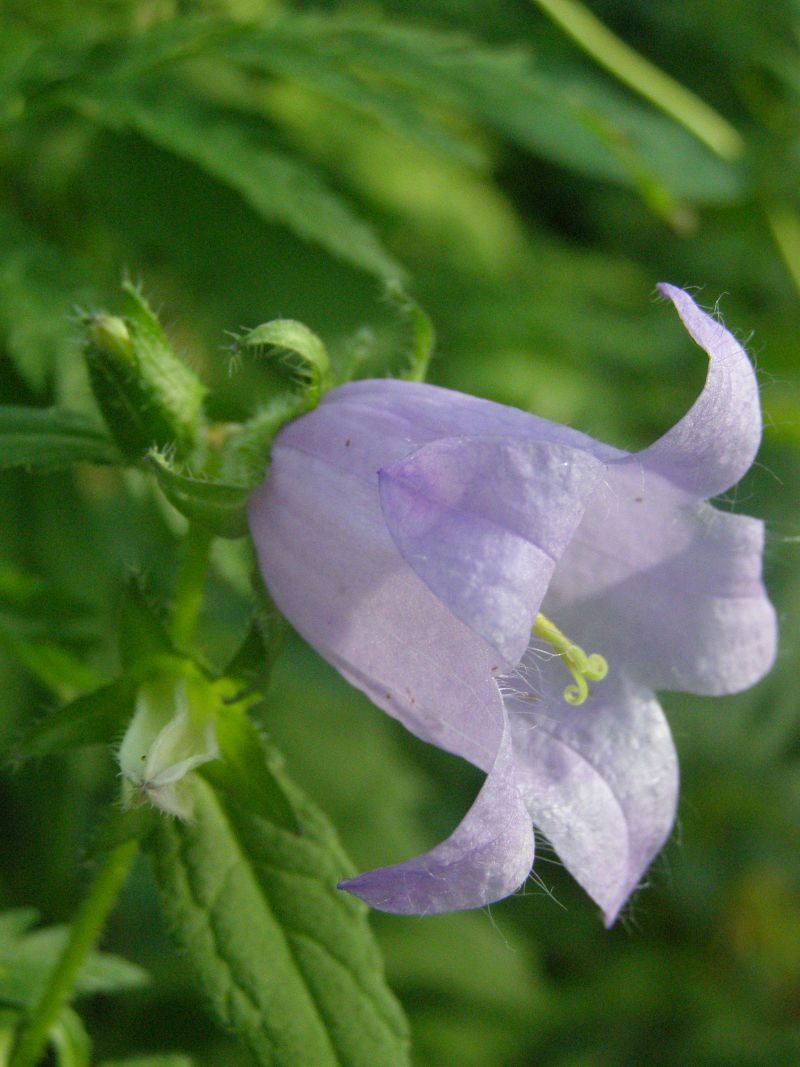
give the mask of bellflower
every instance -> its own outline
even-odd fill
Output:
[[[771,667],[776,645],[776,620],[761,580],[763,523],[713,508],[706,500],[729,489],[751,466],[760,441],[761,421],[755,373],[737,340],[678,288],[660,286],[710,361],[705,387],[687,415],[653,445],[633,455],[531,414],[425,384],[388,380],[356,381],[331,391],[315,410],[283,428],[276,438],[267,479],[250,500],[250,522],[263,575],[276,604],[312,646],[370,699],[420,738],[463,757],[486,772],[486,780],[469,812],[448,839],[420,857],[363,874],[341,885],[378,909],[410,915],[478,907],[510,894],[526,880],[534,858],[534,825],[547,837],[565,865],[612,922],[673,827],[678,787],[676,752],[654,689],[724,695],[750,686]]]

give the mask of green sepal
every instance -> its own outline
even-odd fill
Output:
[[[103,426],[85,415],[69,410],[54,408],[34,408],[15,406],[0,406],[0,469],[22,467],[51,471],[65,468],[76,462],[86,462],[100,464],[120,464],[124,459]]]
[[[425,380],[436,340],[435,329],[431,319],[422,307],[399,285],[394,285],[387,288],[389,298],[408,321],[411,327],[412,335],[407,368],[398,376],[403,379],[418,382]]]
[[[125,725],[133,713],[138,681],[130,676],[123,676],[117,680],[76,698],[51,712],[32,725],[14,747],[15,759],[22,760],[41,757],[75,748],[100,743],[110,745],[119,740]]]
[[[253,619],[242,643],[224,671],[224,675],[241,680],[249,691],[256,688],[266,691],[272,667],[282,648],[290,626],[259,579],[253,583],[256,607]]]
[[[295,392],[274,395],[268,403],[244,423],[232,428],[220,449],[219,460],[220,476],[233,483],[254,487],[262,481],[270,458],[270,446],[276,434],[285,423],[303,414],[307,409],[306,399]]]
[[[274,771],[281,766],[275,752],[271,750],[248,717],[243,705],[224,706],[215,720],[216,737],[220,752],[220,758],[205,765],[200,772],[217,790],[232,802],[290,833],[300,834],[300,824],[289,797]]]
[[[218,536],[233,538],[244,536],[247,531],[247,516],[246,507],[251,487],[210,480],[204,480],[179,472],[165,454],[154,450],[149,452],[148,458],[159,485],[169,502],[186,518],[210,530]]]
[[[231,349],[235,355],[247,351],[279,363],[287,373],[303,399],[305,410],[313,409],[318,403],[323,393],[333,385],[329,355],[323,341],[304,324],[291,319],[279,319],[262,324],[237,338]]]
[[[306,1063],[319,1067],[401,1067],[409,1063],[407,1028],[399,1006],[384,983],[382,962],[368,926],[366,909],[358,900],[334,887],[351,870],[328,823],[277,769],[273,769],[299,817],[302,834],[290,833],[239,804],[200,775],[195,776],[195,817],[190,823],[160,818],[157,832],[148,842],[169,927],[196,976],[218,1021],[238,1036],[261,1067],[294,1067]]]
[[[140,291],[129,283],[124,283],[126,317],[121,318],[104,314],[89,315],[84,319],[86,342],[84,351],[93,391],[110,431],[126,458],[132,462],[139,462],[151,447],[173,448],[183,455],[188,454],[196,444],[202,422],[202,405],[207,391],[201,381],[173,352],[155,316]]]

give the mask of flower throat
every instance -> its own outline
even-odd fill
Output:
[[[573,706],[578,706],[584,703],[589,694],[588,681],[601,681],[608,674],[608,663],[602,655],[595,653],[587,655],[583,649],[571,642],[561,630],[543,614],[538,613],[535,620],[532,633],[547,642],[563,660],[565,665],[574,678],[574,683],[567,686],[563,692],[564,701]]]

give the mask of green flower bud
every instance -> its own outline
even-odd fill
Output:
[[[182,819],[192,818],[193,794],[190,774],[198,767],[219,757],[215,726],[216,714],[219,698],[211,684],[194,672],[184,672],[178,675],[171,674],[150,680],[141,686],[137,696],[135,712],[118,751],[118,760],[123,778],[123,800],[129,808],[147,801],[163,811]]]
[[[202,419],[202,406],[206,390],[195,374],[173,352],[155,315],[137,289],[126,283],[126,316],[122,318],[102,313],[85,318],[87,342],[84,350],[93,391],[111,432],[126,457],[138,462],[152,446],[174,449],[181,455],[187,455],[196,443]]]

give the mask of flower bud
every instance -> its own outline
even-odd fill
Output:
[[[89,316],[84,321],[87,340],[84,351],[93,391],[111,432],[126,457],[138,462],[151,447],[172,448],[185,455],[195,446],[201,421],[205,388],[193,372],[174,354],[155,316],[139,292],[133,286],[125,285],[127,317],[117,317],[102,313]]]
[[[190,818],[193,811],[193,797],[190,773],[203,764],[219,757],[215,728],[215,695],[209,683],[200,675],[168,675],[148,681],[139,688],[134,715],[117,754],[123,778],[123,800],[129,808],[148,801],[163,811],[182,819]]]

